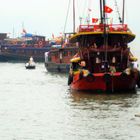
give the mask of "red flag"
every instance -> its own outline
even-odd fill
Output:
[[[110,13],[114,10],[110,8],[111,7],[105,6],[104,7],[105,13]]]
[[[98,22],[98,18],[92,18],[92,23],[97,23]]]

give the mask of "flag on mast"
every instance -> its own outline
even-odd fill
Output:
[[[98,22],[98,18],[92,18],[92,23],[97,23]]]
[[[114,10],[113,9],[105,5],[104,8],[105,13],[110,13]]]

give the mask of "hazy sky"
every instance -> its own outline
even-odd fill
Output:
[[[27,32],[40,34],[41,35],[45,35],[46,37],[50,37],[53,32],[55,36],[60,34],[59,33],[64,31],[64,27],[66,18],[69,0],[0,0],[1,5],[0,12],[0,19],[1,17],[0,24],[0,32],[5,32],[13,34],[13,32],[15,36],[21,35],[20,34],[22,30],[22,25],[27,31]],[[140,38],[140,27],[139,29],[140,21],[139,17],[140,11],[140,1],[138,0],[125,0],[126,2],[126,20],[129,26],[130,26],[134,33],[136,33]],[[92,17],[97,17],[98,15],[99,0],[75,0],[76,2],[76,25],[80,24],[79,23],[79,16],[84,17],[86,17],[89,7],[92,11],[90,13]],[[72,0],[71,1],[71,7],[67,22],[68,21],[66,28],[66,32],[71,32],[72,30]],[[106,0],[107,4],[108,5],[114,9],[113,13],[109,15],[112,16],[116,14],[115,10],[114,3],[115,0]],[[117,0],[119,7],[120,12],[121,8],[122,0]]]

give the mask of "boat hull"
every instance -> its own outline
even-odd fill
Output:
[[[70,68],[70,64],[64,63],[59,63],[49,62],[45,62],[45,66],[47,71],[52,72],[57,72],[68,73]]]
[[[28,69],[35,69],[37,67],[33,66],[25,66],[27,70]]]
[[[71,89],[76,90],[85,90],[100,91],[108,91],[112,92],[119,91],[126,91],[135,90],[136,86],[136,79],[133,75],[129,75],[118,72],[118,73],[111,74],[109,73],[103,74],[105,73],[93,74],[86,77],[81,77],[80,79],[80,74],[78,74],[73,77],[73,81],[70,86],[71,86]]]
[[[44,53],[49,51],[50,48],[33,48],[29,47],[31,48],[27,47],[29,48],[9,48],[6,50],[0,52],[0,62],[11,62],[9,61],[15,62],[13,61],[18,62],[24,62],[28,60],[29,58],[29,57],[33,56],[36,63],[37,62],[44,62]]]

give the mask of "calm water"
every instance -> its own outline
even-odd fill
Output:
[[[67,85],[67,76],[63,75],[51,74],[46,71],[43,63],[37,64],[37,68],[34,70],[26,70],[23,63],[0,63],[0,74],[1,72],[0,81],[0,140],[140,140],[140,117],[135,117],[136,114],[140,114],[140,90],[135,94],[119,94],[115,95],[111,94],[95,94],[95,95],[76,92],[70,91]]]

